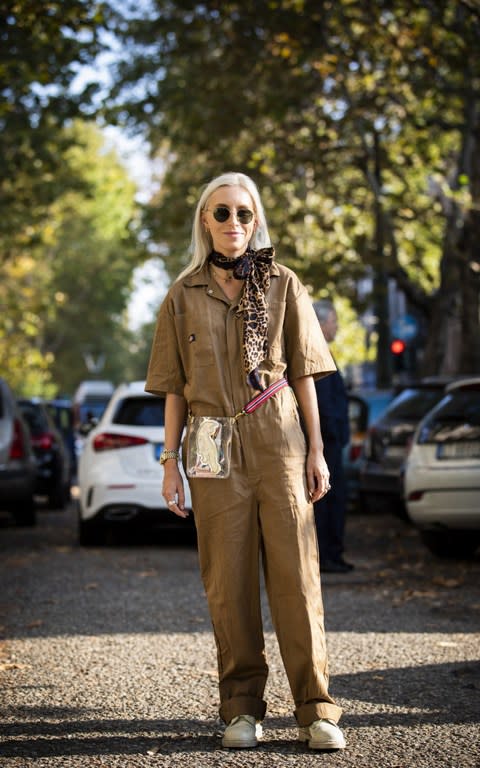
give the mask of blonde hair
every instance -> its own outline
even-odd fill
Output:
[[[264,211],[257,186],[251,178],[243,173],[229,172],[215,178],[204,188],[197,205],[193,221],[190,251],[192,255],[189,265],[180,273],[176,280],[180,280],[188,275],[200,271],[212,249],[211,237],[202,224],[202,214],[211,196],[218,188],[226,186],[236,186],[243,187],[251,196],[255,212],[257,224],[248,246],[256,250],[270,245],[270,239]]]

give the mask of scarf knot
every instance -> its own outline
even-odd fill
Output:
[[[258,369],[259,364],[266,358],[268,351],[268,317],[266,295],[270,285],[270,266],[274,258],[274,247],[267,247],[256,251],[249,248],[243,255],[232,260],[214,251],[210,255],[208,260],[216,266],[223,269],[233,270],[234,278],[245,281],[244,290],[238,308],[238,315],[243,314],[243,364],[248,384],[256,390],[263,391]]]

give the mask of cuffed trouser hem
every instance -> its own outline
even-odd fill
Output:
[[[266,709],[266,702],[258,698],[246,696],[240,696],[229,699],[221,704],[219,712],[221,719],[227,724],[235,717],[242,715],[249,715],[253,717],[258,721],[262,721],[265,715]]]
[[[313,702],[299,707],[294,713],[299,727],[305,727],[311,725],[315,720],[322,719],[329,719],[337,723],[341,716],[343,710],[338,705],[326,702]]]

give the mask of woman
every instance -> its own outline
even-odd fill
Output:
[[[261,555],[272,618],[293,697],[300,739],[314,749],[342,749],[346,743],[337,724],[342,711],[328,694],[328,672],[313,504],[329,490],[329,473],[324,458],[314,383],[314,379],[336,370],[306,291],[292,271],[276,263],[258,190],[250,178],[241,173],[228,173],[213,179],[200,196],[194,219],[191,262],[174,283],[160,307],[145,390],[166,396],[163,496],[172,512],[186,518],[184,487],[177,463],[181,436],[188,417],[189,425],[183,451],[184,463],[194,453],[189,480],[197,530],[200,565],[216,641],[219,674],[220,716],[226,724],[222,745],[229,748],[256,747],[267,705],[263,697],[268,672],[260,607],[259,562]],[[199,417],[217,418],[218,430],[209,432],[216,439],[218,461],[208,461],[196,475],[202,452],[197,443]],[[229,423],[232,437],[220,446],[218,435],[224,427],[220,418]]]

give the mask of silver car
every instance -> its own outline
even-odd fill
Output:
[[[449,384],[443,398],[426,416],[418,426],[405,464],[404,492],[409,518],[419,528],[422,539],[428,548],[437,556],[471,556],[480,544],[480,376]]]

